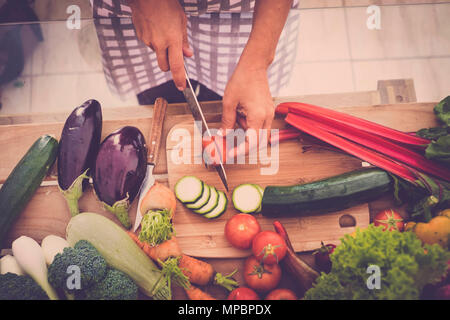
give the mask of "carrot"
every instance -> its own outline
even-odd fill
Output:
[[[157,261],[166,261],[170,257],[178,257],[182,255],[181,249],[179,248],[178,243],[175,237],[172,238],[156,246],[152,246],[145,242],[140,241],[138,237],[135,233],[129,231],[127,232],[130,236],[135,242],[152,260]]]
[[[168,210],[172,219],[176,209],[176,198],[174,193],[166,186],[156,181],[153,186],[149,190],[143,199],[140,208],[140,212],[143,216],[150,210]]]
[[[183,254],[179,262],[179,266],[185,275],[188,277],[190,282],[200,285],[206,285],[210,283],[215,273],[213,268],[210,264],[192,257]]]
[[[228,290],[231,291],[240,284],[231,277],[237,272],[237,269],[231,273],[227,275],[223,275],[215,271],[212,265],[208,263],[192,257],[183,254],[179,262],[179,267],[182,271],[185,276],[187,276],[190,282],[198,285],[202,285],[213,284],[222,286]]]
[[[177,239],[174,237],[156,246],[152,246],[145,242],[140,241],[137,235],[130,231],[127,231],[129,235],[148,256],[153,260],[159,263],[160,267],[167,260],[172,257],[179,258],[178,266],[182,273],[188,278],[189,282],[199,285],[215,284],[222,286],[231,292],[239,284],[232,277],[237,271],[237,269],[228,275],[224,275],[216,272],[211,264],[189,256],[182,253],[180,248],[179,248]]]
[[[196,287],[192,285],[191,285],[187,288],[185,288],[185,291],[187,295],[190,300],[218,300],[216,299],[207,293]]]

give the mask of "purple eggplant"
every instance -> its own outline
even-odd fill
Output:
[[[79,214],[78,202],[88,181],[90,170],[94,166],[96,155],[99,149],[102,129],[102,115],[101,106],[98,101],[92,99],[85,102],[80,106],[74,109],[67,119],[63,128],[59,144],[57,165],[58,167],[58,184],[60,189],[67,201],[72,216]]]
[[[139,191],[146,174],[147,166],[147,149],[144,136],[137,128],[130,126],[125,126],[108,135],[101,144],[98,152],[92,177],[95,192],[97,196],[107,210],[115,214],[124,227],[130,228],[131,224],[129,219],[128,212],[129,207],[137,195]]]

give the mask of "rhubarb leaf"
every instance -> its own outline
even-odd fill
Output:
[[[436,140],[441,137],[446,135],[449,134],[448,130],[450,130],[450,128],[446,127],[434,127],[432,128],[427,128],[421,129],[416,132],[416,135],[423,138],[431,140]]]
[[[425,152],[426,159],[427,158],[436,160],[448,166],[450,166],[450,135],[440,136],[436,141],[432,141],[427,148]]]
[[[450,96],[447,96],[447,97],[440,101],[434,108],[434,112],[436,116],[444,125],[449,126],[450,126]]]

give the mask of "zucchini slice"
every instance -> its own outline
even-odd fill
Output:
[[[204,183],[204,187],[202,195],[196,202],[192,203],[188,203],[187,202],[186,207],[192,210],[196,210],[199,209],[208,203],[209,200],[211,195],[211,187]]]
[[[228,200],[226,194],[222,191],[218,191],[219,195],[218,199],[218,203],[216,207],[211,211],[210,212],[203,215],[203,217],[210,219],[214,219],[219,217],[225,212],[227,208]]]
[[[257,211],[261,205],[263,197],[258,187],[253,184],[242,184],[235,188],[232,195],[232,199],[234,207],[239,211],[243,213],[252,213]]]
[[[253,185],[260,191],[262,197],[263,197],[264,191],[264,189],[260,186],[256,184]],[[260,213],[262,210],[262,205],[260,205],[256,211],[253,213]]]
[[[175,194],[178,200],[185,204],[188,203],[193,203],[197,201],[201,197],[203,193],[204,185],[203,181],[202,181],[196,177],[192,176],[185,176],[178,181],[175,186]]]
[[[211,194],[208,203],[199,209],[197,210],[192,210],[196,213],[203,215],[210,212],[216,208],[218,204],[219,197],[219,193],[216,188],[211,186],[210,188],[211,190]]]

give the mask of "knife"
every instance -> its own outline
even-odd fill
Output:
[[[147,163],[147,167],[146,176],[141,186],[135,221],[133,231],[134,233],[139,227],[143,217],[140,211],[141,203],[143,199],[148,192],[150,188],[154,185],[155,179],[153,175],[153,170],[156,164],[159,153],[159,150],[161,139],[164,120],[168,102],[162,98],[157,98],[154,105],[152,120],[152,125],[147,145],[148,146]]]
[[[193,116],[197,124],[200,133],[203,134],[203,127],[207,135],[212,138],[212,134],[211,133],[208,125],[206,121],[200,105],[191,83],[190,79],[187,72],[185,67],[185,73],[187,84],[186,89],[183,90],[183,93]],[[221,159],[219,158],[219,164],[215,166],[216,171],[217,171],[222,182],[228,193],[228,186],[226,173]],[[220,150],[216,142],[215,142],[217,150]]]

